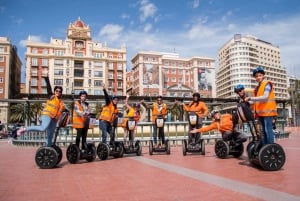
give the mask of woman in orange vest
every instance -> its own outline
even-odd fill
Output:
[[[236,147],[247,140],[247,136],[245,134],[235,131],[232,119],[232,115],[230,114],[225,114],[221,115],[218,110],[213,110],[211,113],[211,117],[213,118],[213,122],[210,125],[202,127],[203,128],[195,129],[191,130],[190,133],[196,133],[207,132],[213,130],[219,130],[222,135],[222,139],[225,141],[231,140],[234,134],[235,136],[236,134],[236,141],[235,139]]]
[[[19,136],[26,131],[37,131],[42,132],[47,131],[47,137],[46,146],[52,146],[52,142],[53,136],[56,126],[56,124],[63,111],[64,109],[65,111],[65,106],[63,100],[61,99],[62,97],[62,92],[63,90],[61,86],[55,86],[54,89],[54,94],[53,94],[50,82],[48,76],[45,78],[47,86],[47,93],[51,95],[50,99],[48,99],[42,112],[41,119],[42,123],[38,126],[27,127],[22,127],[17,131],[17,135]]]
[[[122,127],[124,128],[124,141],[126,144],[126,140],[128,133],[127,126],[127,122],[129,118],[134,118],[135,122],[135,129],[133,130],[136,130],[137,124],[140,119],[140,104],[138,103],[134,103],[132,108],[128,103],[129,97],[129,95],[127,94],[125,102],[125,105],[127,109],[127,113],[122,123]],[[133,139],[131,139],[132,142],[134,139],[134,131],[133,134]]]
[[[113,144],[114,140],[114,138],[112,130],[112,125],[115,120],[116,116],[117,116],[118,112],[117,106],[119,98],[116,96],[115,96],[111,98],[108,94],[105,86],[103,83],[103,90],[105,97],[106,104],[103,108],[100,115],[99,120],[99,128],[102,132],[102,143],[106,143],[107,139],[107,132],[110,136],[110,144]]]
[[[200,100],[200,94],[198,93],[194,93],[193,96],[193,101],[191,102],[187,105],[183,103],[182,104],[184,111],[189,112],[194,112],[196,113],[198,117],[198,121],[196,127],[197,129],[202,127],[202,122],[204,117],[205,118],[208,114],[208,109],[205,103],[201,101]],[[198,142],[200,137],[201,136],[196,136],[196,142]],[[189,144],[191,141],[191,137],[189,134]],[[191,129],[191,125],[189,128],[189,132]]]
[[[82,150],[87,150],[87,147],[86,140],[89,127],[88,123],[86,123],[90,112],[88,103],[86,101],[87,96],[87,92],[85,91],[80,91],[79,95],[80,99],[80,100],[74,102],[73,119],[73,125],[72,123],[73,128],[76,128],[77,132],[76,140],[76,144],[79,148],[81,138],[82,138],[82,142],[81,144]]]
[[[277,116],[277,108],[273,83],[269,81],[264,79],[265,73],[263,67],[259,66],[257,68],[253,70],[253,75],[258,83],[258,86],[254,89],[253,96],[251,97],[247,97],[246,96],[245,101],[247,101],[251,104],[253,104],[254,113],[255,115],[259,120],[262,130],[262,142],[265,146],[265,144],[270,144],[274,143],[274,135],[273,126],[272,124],[273,118]]]

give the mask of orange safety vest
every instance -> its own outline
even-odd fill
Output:
[[[130,117],[133,117],[136,123],[140,120],[140,114],[139,112],[135,112],[134,108],[130,107],[130,108],[127,114],[124,118],[121,126],[125,128],[127,127],[127,122]]]
[[[42,115],[46,115],[50,117],[51,118],[55,118],[56,121],[58,121],[58,120],[61,115],[61,114],[65,107],[63,101],[56,96],[55,96],[51,99],[47,100],[46,104],[42,112]]]
[[[270,81],[264,80],[263,80],[260,85],[259,85],[257,90],[254,90],[254,94],[253,95],[257,97],[260,96],[262,96],[264,93],[265,88],[267,84],[270,84],[271,86],[271,90],[269,94],[269,96],[266,102],[255,102],[254,104],[254,108],[255,114],[257,117],[270,116],[277,116],[277,107],[276,103],[274,90],[273,85]]]
[[[157,103],[153,103],[152,112],[152,123],[156,123],[155,122],[157,115],[163,115],[164,118],[166,118],[167,112],[167,105],[164,103],[161,105],[162,109],[161,111],[158,110],[159,106]]]
[[[202,118],[208,115],[208,109],[204,102],[199,101],[199,102],[200,103],[196,104],[192,102],[187,106],[188,105],[183,104],[183,107],[185,111],[192,112],[194,112],[199,116],[197,117]]]
[[[110,101],[109,105],[104,106],[100,115],[99,120],[104,120],[111,123],[113,122],[118,112],[118,109],[114,107],[113,103],[111,102]]]
[[[216,121],[216,120],[211,123],[211,124],[207,126],[203,126],[203,127],[197,130],[200,132],[207,132],[216,129],[220,131],[223,135],[226,131],[230,131],[230,133],[233,129],[232,115],[230,114],[224,114],[220,116],[220,121]]]
[[[87,120],[87,117],[79,116],[76,112],[74,108],[73,113],[73,125],[72,123],[73,128],[84,128],[86,120]],[[74,105],[78,105],[76,106],[80,109],[79,110],[83,112],[84,110],[84,109],[81,104],[80,101],[76,101],[75,100]],[[86,102],[85,105],[86,103],[88,107],[88,105]]]

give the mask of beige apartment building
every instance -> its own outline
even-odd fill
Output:
[[[237,34],[219,49],[219,68],[217,71],[216,82],[217,88],[216,94],[218,98],[235,98],[234,87],[238,84],[243,84],[248,89],[253,89],[257,84],[255,80],[252,76],[252,70],[258,66],[262,66],[265,70],[266,74],[266,78],[274,83],[275,93],[277,99],[288,99],[287,82],[287,74],[286,69],[282,66],[280,48],[270,43],[252,36]]]
[[[9,38],[5,37],[0,37],[0,100],[11,99],[20,94],[21,67],[22,63],[17,53],[17,48],[10,42]],[[8,122],[9,112],[9,102],[4,102],[0,101],[0,118],[1,122],[6,124]]]
[[[102,83],[105,83],[111,94],[123,95],[125,93],[126,79],[126,50],[125,45],[119,49],[110,48],[105,44],[91,40],[91,28],[83,22],[80,18],[67,26],[66,40],[51,38],[49,43],[41,43],[32,41],[30,35],[27,41],[26,64],[26,93],[36,94],[47,93],[46,84],[43,78],[48,72],[50,80],[52,86],[59,85],[64,88],[64,94],[77,94],[82,90],[86,90],[91,95],[103,95]]]
[[[174,96],[181,97],[190,97],[195,92],[199,92],[202,97],[215,97],[215,73],[214,58],[202,57],[180,58],[178,53],[172,53],[148,51],[140,51],[132,59],[132,70],[127,73],[127,88],[133,88],[133,93],[143,96],[156,96],[158,95],[174,97]]]

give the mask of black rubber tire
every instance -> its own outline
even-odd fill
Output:
[[[136,154],[137,156],[141,156],[142,152],[142,148],[141,143],[140,141],[136,141],[135,146],[137,151]]]
[[[89,162],[91,162],[95,160],[96,158],[96,148],[94,144],[92,143],[88,143],[87,146],[87,152],[88,156],[86,157],[86,161]]]
[[[110,150],[109,151],[109,146],[107,144],[100,142],[97,147],[97,154],[99,159],[102,160],[106,160],[108,158]]]
[[[227,158],[227,157],[229,153],[229,146],[226,142],[222,140],[218,140],[215,145],[215,154],[216,154],[218,158],[223,159]]]
[[[152,155],[153,155],[153,142],[151,139],[149,142],[149,154]]]
[[[171,153],[170,146],[170,142],[171,141],[167,140],[165,142],[165,149],[167,154],[169,155]]]
[[[120,142],[115,142],[115,150],[117,153],[113,156],[116,158],[122,158],[124,154],[123,144]]]
[[[285,158],[285,153],[282,147],[278,144],[274,143],[275,144],[269,144],[265,145],[260,149],[258,159],[259,157],[259,162],[261,166],[264,170],[273,171],[275,171],[281,169],[285,163],[286,157]]]
[[[58,157],[57,153],[55,149],[51,147],[47,147],[43,146],[45,147],[40,147],[36,152],[35,157],[35,161],[37,165],[38,166],[42,169],[50,169],[54,167],[57,163],[58,159]]]
[[[75,144],[70,144],[67,149],[66,152],[66,156],[68,161],[72,164],[76,164],[80,159],[80,151],[79,147]]]
[[[63,155],[61,148],[56,145],[52,145],[51,147],[52,147],[56,150],[58,158],[57,161],[56,165],[57,165],[61,162]]]
[[[243,154],[244,150],[244,146],[242,143],[233,149],[237,150],[231,154],[236,158],[238,158]]]
[[[182,148],[183,156],[186,156],[187,152],[187,141],[186,140],[182,140]]]
[[[204,155],[205,155],[205,142],[202,138],[201,143],[201,154]]]

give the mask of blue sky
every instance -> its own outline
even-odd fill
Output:
[[[18,47],[18,53],[25,66],[25,42],[29,35],[37,41],[49,43],[51,37],[65,40],[67,26],[79,17],[82,21],[91,27],[93,41],[106,42],[108,47],[119,48],[125,43],[127,50],[128,65],[132,57],[139,51],[177,52],[182,58],[196,56],[211,57],[218,61],[218,49],[237,33],[252,35],[280,47],[282,58],[282,63],[287,69],[289,75],[295,75],[300,80],[300,0],[185,0],[46,0],[0,0],[0,36],[9,37],[12,43]]]

